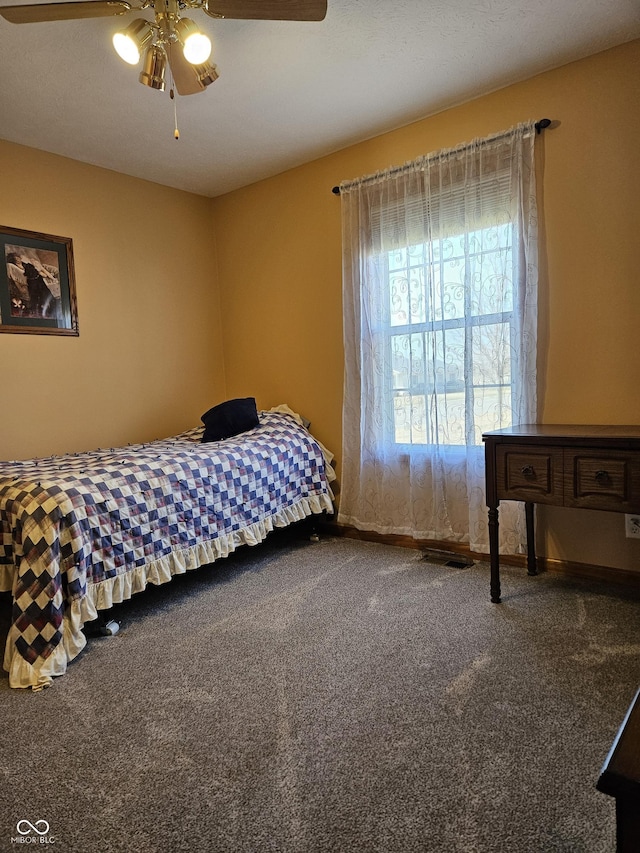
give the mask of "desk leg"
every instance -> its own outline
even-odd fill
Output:
[[[488,511],[488,521],[490,552],[491,578],[490,582],[491,602],[500,604],[501,598],[499,567],[498,532],[499,525],[498,520],[498,507],[490,507]]]
[[[530,502],[526,502],[525,507],[527,542],[527,563],[528,575],[532,576],[538,574],[535,552],[534,508],[534,504]]]

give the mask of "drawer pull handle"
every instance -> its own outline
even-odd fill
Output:
[[[599,470],[595,472],[595,479],[597,483],[602,484],[608,482],[610,478],[608,472],[605,470]]]
[[[523,476],[528,477],[532,477],[536,474],[532,465],[526,465],[521,468],[521,472]]]

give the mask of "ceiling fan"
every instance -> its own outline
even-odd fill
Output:
[[[139,77],[140,82],[151,88],[164,90],[167,62],[178,94],[187,95],[201,92],[219,76],[216,65],[210,62],[211,41],[190,18],[180,16],[184,10],[201,10],[212,18],[229,19],[320,21],[324,19],[327,9],[327,0],[146,0],[135,6],[124,0],[77,0],[77,2],[54,2],[0,7],[0,16],[12,23],[19,24],[126,15],[148,9],[154,10],[154,21],[139,17],[113,36],[114,47],[122,59],[132,65],[137,65],[144,55],[143,67]]]

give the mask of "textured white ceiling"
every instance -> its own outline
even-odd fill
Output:
[[[220,78],[200,94],[176,99],[181,139],[174,140],[174,107],[168,95],[138,84],[138,70],[122,63],[111,47],[111,36],[129,17],[15,25],[0,18],[0,138],[27,145],[207,196],[218,195],[542,71],[640,37],[640,0],[329,0],[326,20],[316,23],[214,20],[200,12],[189,13],[212,38]]]

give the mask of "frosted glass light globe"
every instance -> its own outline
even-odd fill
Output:
[[[115,49],[119,56],[126,62],[131,65],[136,65],[140,59],[140,52],[138,46],[132,38],[124,33],[120,32],[114,34],[112,41]]]
[[[139,61],[142,53],[152,40],[154,35],[154,30],[150,22],[145,19],[135,19],[126,29],[116,32],[113,36],[112,41],[115,49],[119,56],[126,62],[131,65],[136,65]]]
[[[195,65],[200,65],[207,61],[211,54],[212,46],[210,39],[205,35],[199,32],[191,34],[187,37],[184,43],[183,53],[188,62]]]

